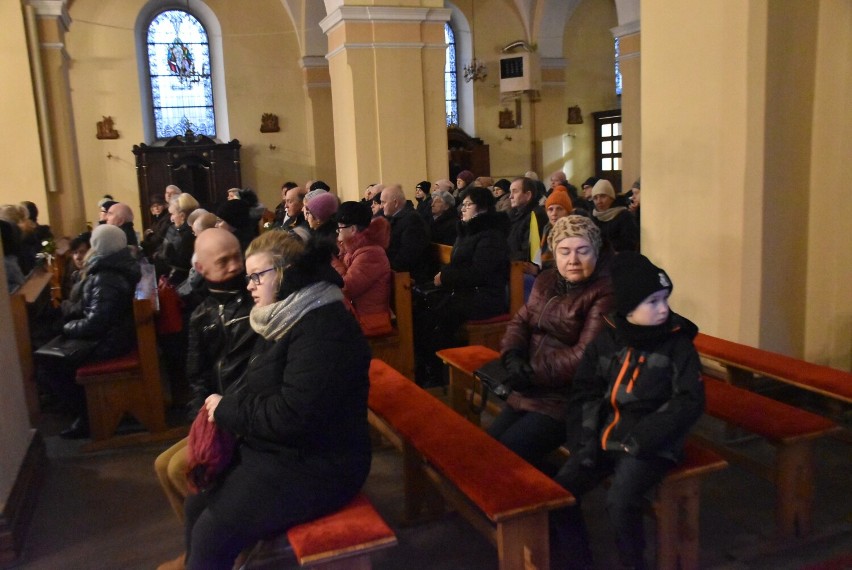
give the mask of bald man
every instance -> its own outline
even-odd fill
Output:
[[[138,239],[133,224],[134,215],[131,209],[127,204],[121,203],[115,203],[107,210],[105,223],[119,227],[125,234],[127,238],[127,245],[132,247],[134,252],[139,244]]]
[[[391,222],[391,234],[390,243],[387,249],[387,255],[393,270],[400,272],[409,272],[417,284],[432,279],[434,272],[429,259],[428,251],[430,240],[430,233],[429,228],[423,219],[413,208],[407,206],[405,194],[399,184],[393,184],[384,187],[381,194],[381,204],[384,211],[384,216]]]
[[[204,231],[197,237],[194,248],[195,256],[194,268],[203,276],[207,295],[190,317],[187,362],[187,376],[192,392],[192,398],[188,406],[189,418],[194,419],[209,394],[216,393],[230,393],[240,387],[257,335],[250,327],[249,315],[254,303],[246,287],[244,262],[239,243],[233,234],[223,229],[212,228]],[[161,485],[172,507],[180,520],[184,520],[183,502],[188,490],[186,479],[186,438],[159,455],[155,462],[155,469]]]

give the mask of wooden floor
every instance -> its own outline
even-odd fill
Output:
[[[56,435],[68,419],[46,415],[40,428],[46,440],[50,462],[23,554],[16,567],[38,570],[73,569],[152,569],[183,551],[183,531],[161,493],[153,471],[153,460],[165,445],[86,454],[79,451],[81,443],[61,440]],[[773,494],[770,485],[734,467],[709,477],[702,494],[701,568],[744,569],[852,568],[852,558],[846,558],[846,565],[828,566],[825,562],[852,556],[852,444],[831,438],[817,444],[817,480],[814,536],[806,542],[777,545],[771,539]],[[489,543],[452,512],[438,521],[412,527],[401,527],[402,510],[399,457],[391,449],[377,449],[365,492],[398,534],[399,546],[376,554],[373,567],[379,570],[478,570],[496,568],[496,555]],[[617,567],[602,501],[603,493],[595,492],[584,502],[599,568]],[[765,452],[757,442],[745,442],[757,456]]]

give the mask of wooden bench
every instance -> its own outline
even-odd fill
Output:
[[[295,557],[300,566],[324,570],[369,570],[371,566],[370,556],[374,552],[397,544],[396,536],[363,494],[359,494],[352,502],[340,510],[321,518],[292,527],[282,536],[272,540],[262,541],[253,549],[242,568],[246,570],[262,567],[274,567],[287,559]]]
[[[414,340],[411,289],[412,284],[409,272],[393,272],[393,311],[395,316],[394,331],[386,335],[368,337],[374,359],[378,358],[390,364],[413,381],[415,373]]]
[[[755,375],[767,377],[812,392],[847,403],[852,403],[852,373],[799,360],[791,357],[699,333],[695,340],[696,348],[702,356],[716,361],[725,366],[732,382],[746,387]]]
[[[704,375],[707,414],[764,439],[775,448],[775,456],[773,465],[766,465],[735,449],[725,442],[706,436],[695,435],[704,443],[710,445],[730,461],[739,464],[773,483],[776,489],[776,532],[779,539],[802,537],[810,532],[812,525],[813,481],[813,440],[839,430],[838,426],[826,418],[747,390]]]
[[[137,338],[137,349],[126,355],[105,361],[93,362],[77,369],[76,381],[85,388],[92,442],[84,446],[84,450],[90,451],[119,446],[178,438],[185,436],[188,430],[185,426],[172,429],[166,427],[152,304],[149,299],[136,299],[133,304]],[[125,435],[114,435],[125,414],[132,414],[149,432]]]
[[[41,413],[35,375],[35,368],[33,358],[32,337],[33,325],[46,307],[51,304],[51,287],[52,273],[43,267],[39,266],[29,273],[25,281],[10,297],[10,308],[13,328],[18,350],[18,358],[21,368],[24,392],[28,415],[31,425],[35,426]]]
[[[657,526],[657,567],[661,569],[699,569],[699,523],[701,478],[726,467],[728,463],[718,452],[690,440],[684,448],[684,459],[666,475],[651,498],[651,507]],[[482,346],[465,347],[445,349],[436,353],[449,368],[450,383],[449,388],[450,403],[454,410],[478,426],[481,418],[468,406],[468,397],[476,382],[472,373],[486,363],[498,357],[499,353]],[[499,412],[492,397],[490,412]]]
[[[451,505],[497,547],[500,568],[504,570],[549,569],[548,511],[573,504],[574,500],[570,493],[444,405],[441,401],[410,381],[384,362],[374,359],[370,371],[369,422],[402,453],[405,496],[405,516],[408,521],[419,520],[423,514],[436,516],[444,511],[444,500]]]
[[[460,332],[463,342],[468,345],[483,345],[498,350],[508,324],[511,319],[524,303],[524,262],[513,261],[510,266],[509,285],[509,309],[508,313],[487,319],[466,321],[462,326]],[[452,246],[436,243],[431,243],[432,253],[438,267],[449,263],[452,255]]]

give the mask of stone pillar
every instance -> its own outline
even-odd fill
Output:
[[[307,96],[306,103],[306,110],[308,141],[311,154],[311,162],[314,166],[314,171],[310,175],[312,179],[325,181],[332,188],[337,188],[337,176],[335,166],[334,126],[333,119],[331,84],[328,62],[323,56],[306,56],[301,59],[305,92]]]
[[[49,132],[49,142],[43,139],[42,144],[47,170],[51,169],[55,187],[49,187],[47,198],[49,217],[54,234],[58,236],[76,234],[84,227],[86,220],[73,116],[68,69],[70,58],[65,49],[65,35],[71,23],[65,0],[29,0],[28,4],[35,12],[37,19],[38,52],[33,65],[40,65],[44,84],[35,88],[44,90],[36,93],[37,101],[41,96],[45,100],[47,113],[39,116],[42,129]]]
[[[641,151],[641,69],[640,46],[641,34],[639,30],[639,22],[637,21],[611,29],[614,36],[619,39],[619,67],[622,78],[622,88],[621,101],[623,134],[622,139],[622,188],[617,190],[625,191],[629,190],[635,180],[640,177]]]
[[[328,58],[333,103],[334,137],[338,189],[342,200],[358,199],[364,187],[371,182],[401,183],[410,198],[417,181],[447,176],[447,143],[445,122],[443,69],[445,56],[444,23],[450,18],[450,10],[442,8],[441,0],[422,0],[402,6],[375,7],[346,5],[350,0],[328,0],[328,15],[320,24],[328,39]]]

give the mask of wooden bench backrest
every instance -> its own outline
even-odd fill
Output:
[[[137,338],[137,344],[143,379],[148,389],[160,396],[152,399],[162,403],[162,391],[160,379],[160,372],[157,346],[155,321],[152,302],[150,299],[134,299],[133,304]]]
[[[412,284],[410,274],[406,272],[392,272],[392,307],[396,320],[394,334],[375,337],[368,337],[374,357],[379,358],[391,363],[406,376],[413,379],[415,366],[413,336],[414,336],[411,291]]]
[[[370,382],[369,407],[372,413],[385,422],[474,504],[493,522],[499,522],[529,513],[572,504],[574,499],[567,491],[484,432],[382,361],[373,358],[370,370]]]
[[[16,340],[18,360],[20,364],[22,378],[26,404],[31,425],[35,426],[40,414],[40,409],[35,378],[28,310],[25,295],[18,292],[10,296],[10,307],[14,334]]]
[[[695,345],[700,354],[721,363],[773,378],[783,382],[795,385],[801,388],[852,403],[852,373],[803,361],[781,354],[745,345],[699,333],[695,339]]]

